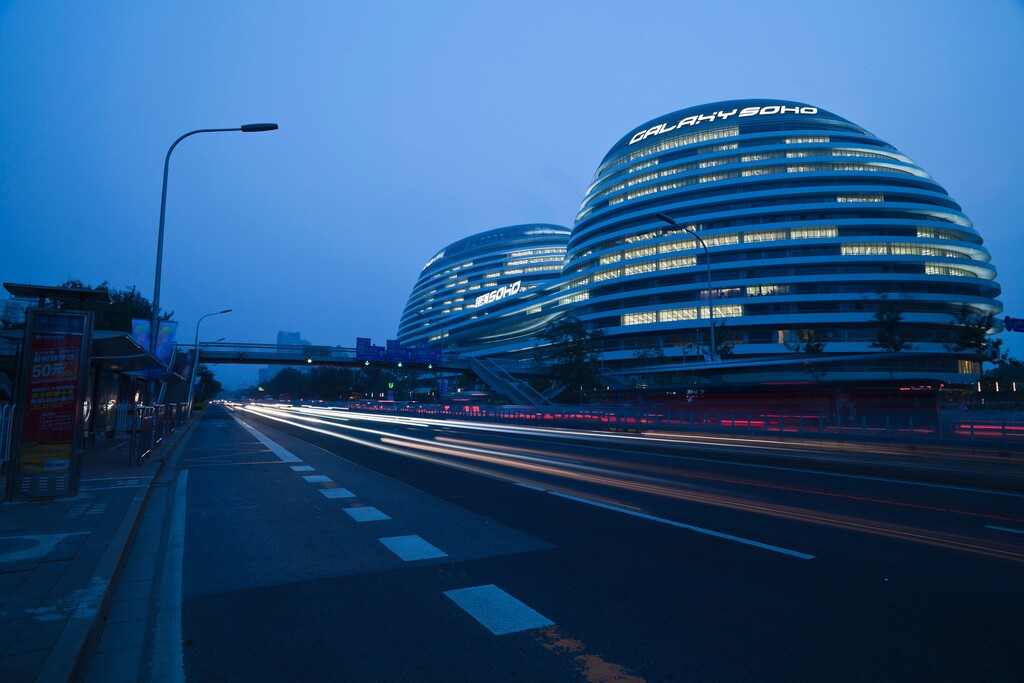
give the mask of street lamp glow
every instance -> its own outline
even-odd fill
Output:
[[[705,254],[705,263],[707,271],[709,310],[711,354],[710,355],[712,361],[716,360],[717,356],[717,347],[715,337],[714,314],[714,299],[713,294],[711,269],[709,253],[705,243],[696,230],[689,226],[680,225],[675,220],[663,213],[656,213],[655,217],[664,222],[669,224],[694,236],[702,248]]]

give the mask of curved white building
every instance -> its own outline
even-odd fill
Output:
[[[565,226],[537,223],[498,228],[467,237],[444,248],[427,261],[414,285],[400,322],[398,337],[404,345],[427,340],[431,346],[449,350],[455,347],[461,355],[494,355],[516,350],[531,342],[553,315],[541,313],[536,303],[548,284],[560,277],[570,230]]]
[[[455,243],[430,260],[419,278],[402,319],[400,335],[410,341],[453,335],[469,355],[526,357],[544,324],[571,315],[603,334],[605,370],[642,373],[658,384],[671,385],[689,371],[712,373],[722,382],[753,383],[806,380],[807,359],[795,351],[810,334],[823,345],[812,362],[828,380],[970,381],[977,367],[947,350],[957,310],[966,305],[981,314],[1001,312],[996,274],[981,238],[957,202],[926,172],[895,147],[846,119],[809,104],[777,100],[735,100],[692,107],[653,119],[628,132],[604,157],[584,198],[570,236],[560,226],[519,226],[492,231]],[[875,314],[885,306],[896,306],[913,347],[889,354],[873,346],[881,326]],[[728,344],[723,357],[712,361],[710,350],[711,298],[718,345]],[[564,268],[556,274],[556,261],[564,256]]]
[[[731,366],[738,361],[792,358],[801,337],[811,330],[824,345],[824,357],[849,356],[849,364],[831,363],[831,376],[879,374],[954,376],[969,370],[949,354],[946,347],[956,309],[966,303],[981,312],[1000,312],[996,274],[982,240],[961,208],[931,176],[891,145],[837,115],[803,103],[773,100],[740,100],[701,105],[656,118],[627,133],[603,158],[579,212],[567,250],[561,295],[580,299],[564,311],[605,332],[605,362],[624,369],[654,348],[666,369],[707,343],[709,320],[707,259],[694,233],[707,245],[719,342],[732,344]],[[874,347],[880,325],[874,315],[885,299],[899,306],[914,349],[883,357]]]

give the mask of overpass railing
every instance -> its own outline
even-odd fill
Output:
[[[336,346],[310,345],[241,344],[225,343],[200,343],[200,363],[225,359],[255,362],[304,362],[308,359],[321,362],[339,361],[350,362],[355,360],[356,348]],[[191,351],[191,344],[184,347]]]

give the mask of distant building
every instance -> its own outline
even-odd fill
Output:
[[[301,332],[293,332],[279,331],[277,334],[277,344],[280,346],[306,346],[310,345],[310,342],[301,338]]]

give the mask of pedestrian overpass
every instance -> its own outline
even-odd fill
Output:
[[[200,364],[237,364],[301,366],[402,368],[448,372],[471,372],[492,390],[504,394],[515,403],[523,405],[550,405],[551,401],[531,388],[522,378],[526,376],[544,374],[547,369],[532,363],[507,365],[488,359],[445,357],[439,362],[429,364],[388,360],[367,361],[356,357],[356,348],[339,346],[224,343],[199,343],[198,353]],[[197,347],[179,343],[176,354],[190,358]]]

